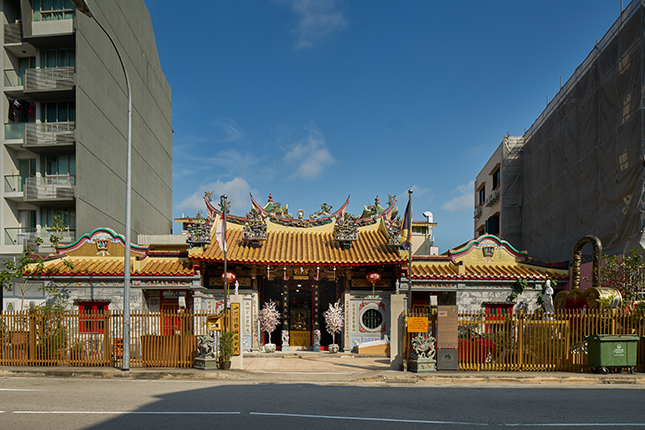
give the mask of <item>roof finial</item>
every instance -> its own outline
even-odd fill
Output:
[[[268,201],[269,203],[273,203],[273,200],[271,192],[269,195]]]

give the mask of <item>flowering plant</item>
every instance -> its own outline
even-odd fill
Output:
[[[332,335],[333,344],[335,344],[335,334],[341,331],[343,327],[344,317],[344,313],[343,308],[341,304],[340,298],[335,304],[329,304],[329,309],[323,313],[325,319],[327,332]]]
[[[276,302],[271,300],[265,303],[262,309],[259,314],[259,318],[261,326],[261,330],[267,332],[270,340],[271,334],[276,328],[280,320],[280,314],[276,307]]]

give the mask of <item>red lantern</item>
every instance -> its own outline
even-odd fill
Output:
[[[373,287],[373,295],[375,294],[374,291],[375,284],[379,282],[381,280],[381,276],[380,273],[376,272],[369,272],[366,277],[367,281],[371,283]]]
[[[236,275],[232,272],[227,272],[222,274],[222,280],[226,282],[225,283],[229,284],[233,284],[234,283],[236,279]]]

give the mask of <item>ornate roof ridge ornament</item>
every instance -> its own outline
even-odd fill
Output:
[[[393,215],[390,217],[384,217],[384,222],[388,235],[388,245],[400,248],[402,244],[399,240],[402,224],[402,219],[397,215]]]
[[[334,240],[340,242],[342,249],[349,249],[351,246],[351,241],[358,241],[359,226],[355,217],[349,213],[345,213],[344,216],[336,220],[334,227]]]
[[[204,217],[199,211],[195,218],[188,218],[187,235],[188,236],[186,242],[189,244],[190,248],[203,246],[203,245],[211,243],[211,231],[213,223],[213,219],[210,217]]]
[[[243,240],[249,241],[254,246],[260,246],[261,242],[267,240],[267,225],[264,218],[257,210],[253,209],[246,215],[246,222],[244,223],[243,234]]]
[[[333,206],[323,203],[320,210],[313,213],[308,218],[304,218],[304,210],[299,210],[295,219],[288,211],[288,205],[274,202],[271,194],[268,204],[263,207],[249,193],[252,205],[251,211],[256,210],[265,223],[268,219],[273,223],[289,227],[297,227],[304,228],[320,226],[334,223],[343,218],[346,213],[350,197],[349,195],[344,204],[335,212],[331,212]],[[374,205],[367,206],[360,217],[352,216],[355,223],[360,227],[375,224],[381,218],[386,219],[398,215],[395,195],[388,195],[388,207],[384,209],[380,206],[378,197],[376,197]],[[204,199],[206,204],[209,218],[214,218],[221,214],[221,209],[214,206],[211,192],[205,192]],[[248,221],[248,216],[241,217],[227,213],[227,222],[239,225],[245,225]]]

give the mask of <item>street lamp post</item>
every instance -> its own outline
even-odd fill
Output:
[[[131,141],[132,107],[132,100],[130,84],[127,71],[122,57],[119,50],[111,36],[96,18],[85,0],[70,0],[74,7],[87,16],[95,21],[111,42],[116,52],[123,70],[127,87],[128,103],[127,147],[126,191],[125,237],[124,278],[123,329],[123,341],[122,370],[130,370],[130,286],[131,270],[130,266],[131,240],[131,162],[132,143]]]

